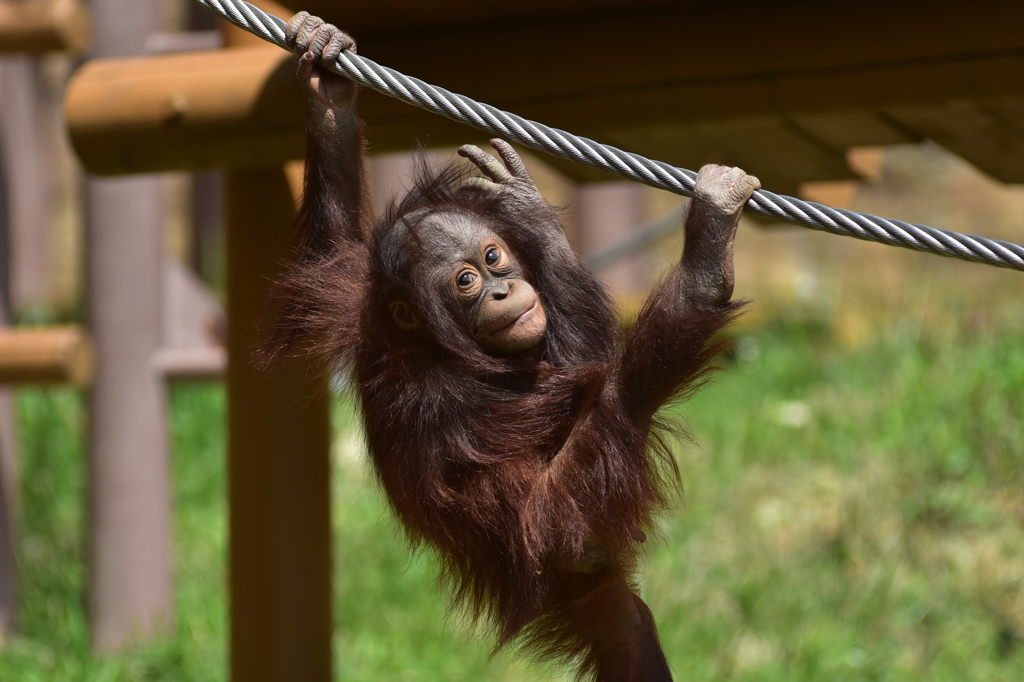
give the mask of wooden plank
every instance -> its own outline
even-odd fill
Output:
[[[660,126],[600,132],[596,137],[623,149],[681,167],[696,170],[708,163],[740,166],[759,177],[764,187],[774,192],[793,195],[797,192],[800,183],[810,181],[834,181],[860,179],[860,175],[850,168],[842,151],[828,147],[792,123],[772,118],[762,118],[694,125]],[[580,182],[615,180],[615,176],[574,164],[568,162],[562,170]]]
[[[0,2],[0,53],[12,53],[19,52],[40,54],[45,52],[68,51],[79,54],[84,52],[90,41],[91,29],[88,11],[82,0],[28,0],[20,2]]]
[[[730,163],[731,150],[724,147],[693,126],[685,125],[662,125],[638,128],[593,130],[581,129],[573,131],[584,137],[588,137],[627,151],[651,157],[680,167],[694,168],[705,163]],[[542,160],[577,182],[601,182],[621,180],[619,176],[567,160],[540,153]]]
[[[1024,10],[1016,0],[977,0],[968,13],[954,0],[934,0],[924,9],[919,4],[866,0],[860,3],[760,2],[741,0],[727,3],[618,0],[576,0],[488,3],[465,0],[436,0],[428,4],[412,0],[387,0],[371,3],[338,3],[334,0],[285,0],[282,5],[311,11],[356,34],[366,55],[373,57],[379,39],[406,43],[409,53],[424,62],[460,52],[468,74],[495,79],[521,69],[552,84],[563,74],[577,72],[577,81],[608,85],[610,75],[629,73],[633,52],[658,53],[670,59],[649,63],[645,76],[654,81],[669,73],[691,77],[851,66],[1021,48],[1019,28]],[[547,59],[557,54],[571,57],[561,64]],[[600,67],[589,73],[580,73],[588,63]],[[480,56],[474,64],[466,55]],[[920,30],[926,16],[928,30]]]
[[[941,106],[951,98],[963,95],[1006,98],[1008,94],[1024,95],[1024,56],[1014,55],[921,65],[898,65],[872,71],[831,74],[800,75],[771,82],[680,85],[673,90],[616,92],[611,88],[599,96],[554,102],[536,101],[506,107],[521,115],[613,144],[618,137],[608,134],[610,122],[630,129],[726,119],[743,114],[787,117],[833,146],[886,144],[913,141],[914,133],[898,128],[872,111],[899,104]],[[384,151],[407,148],[412,139],[443,145],[458,144],[466,133],[461,126],[370,92],[362,98],[363,111],[371,125],[371,137],[377,149]],[[590,169],[573,172],[565,164],[554,162],[579,180],[596,176]],[[849,112],[862,108],[858,120]],[[624,146],[628,150],[643,154],[640,149]]]
[[[200,347],[198,348],[163,348],[156,353],[153,359],[154,369],[171,381],[186,381],[219,379],[223,377],[227,366],[227,358],[226,349],[219,347]]]
[[[794,124],[777,118],[765,117],[681,126],[665,126],[634,129],[627,132],[617,131],[608,135],[617,143],[634,152],[654,157],[672,164],[694,170],[707,163],[741,166],[748,172],[759,176],[763,182],[793,188],[801,181],[842,180],[859,178],[847,166],[845,156],[840,150],[831,148]]]
[[[655,158],[677,166],[688,168],[697,168],[706,163],[717,163],[734,165],[738,164],[734,149],[709,134],[699,126],[682,124],[640,127],[623,130],[609,130],[601,135],[602,139],[606,139],[609,143],[632,152],[647,155],[656,154]]]
[[[940,108],[911,108],[891,109],[887,112],[898,121],[959,155],[983,171],[1004,182],[1024,182],[1024,133],[988,109],[974,102],[956,102]]]
[[[451,88],[451,76],[418,68],[411,72],[431,82],[540,122],[568,130],[607,128],[611,125],[634,127],[764,116],[790,117],[801,114],[856,110],[879,110],[902,106],[938,106],[960,99],[1024,96],[1024,51],[1020,55],[971,57],[958,61],[909,65],[884,65],[860,71],[770,75],[746,80],[733,80],[608,86],[600,90],[533,96],[534,84],[508,79],[504,92],[482,85]],[[451,134],[459,128],[426,112],[372,92],[362,98],[361,111],[373,128],[375,141],[389,150],[400,148],[411,138],[438,140],[440,144],[455,144]],[[859,141],[864,144],[884,143],[865,134]],[[380,61],[392,66],[395,62],[382,56]],[[885,131],[886,140],[894,134]]]
[[[848,110],[844,111],[798,114],[790,116],[791,120],[809,133],[836,149],[844,149],[849,147],[915,143],[920,141],[921,137],[880,112],[867,110]]]
[[[979,105],[1001,119],[1008,125],[1015,129],[1024,133],[1024,97],[1015,98],[1009,97],[1004,98],[980,100]]]
[[[419,0],[377,0],[373,2],[340,4],[335,0],[286,0],[282,3],[295,11],[306,10],[323,17],[350,31],[421,30],[425,27],[449,26],[501,21],[521,21],[547,17],[572,15],[582,13],[611,12],[670,4],[669,0],[518,0],[514,2],[467,0],[433,0],[427,4]],[[676,0],[675,5],[694,5],[696,0]]]
[[[873,112],[891,108],[941,106],[958,99],[1024,96],[1024,33],[1007,26],[1024,19],[1024,4],[985,0],[969,13],[947,0],[929,5],[929,32],[919,31],[920,10],[870,1],[855,8],[801,4],[724,6],[658,7],[615,14],[585,14],[571,19],[552,17],[530,23],[512,21],[483,28],[445,27],[433,31],[368,33],[360,38],[360,51],[383,64],[530,118],[605,142],[629,137],[618,133],[648,126],[682,126],[727,120],[770,119],[795,122],[800,129],[834,148],[844,143],[883,144],[913,136],[870,113],[856,120],[850,112]],[[159,59],[195,59],[192,72],[172,61],[87,66],[71,85],[68,97],[69,124],[78,152],[92,172],[114,173],[278,162],[301,155],[301,98],[292,82],[290,57],[266,57],[259,68],[211,53]],[[416,144],[450,146],[481,137],[464,126],[369,91],[359,102],[375,152],[409,149]],[[679,36],[690,25],[729,26],[730,49],[722,49],[717,31],[688,31],[685,56],[679,49]],[[206,97],[216,102],[218,87],[240,93],[238,108],[204,109]],[[791,169],[785,174],[797,180],[836,179],[837,172],[813,170],[808,178]],[[840,25],[859,40],[836,40],[834,27]],[[764,143],[779,150],[790,134]],[[579,179],[601,176],[585,169],[572,174]],[[595,36],[614,36],[614,50]],[[875,11],[885,7],[886,22],[878,22]],[[110,76],[101,84],[101,67]]]
[[[416,33],[397,31],[358,35],[361,53],[401,71],[500,106],[529,107],[535,103],[587,109],[587,103],[619,98],[626,90],[646,101],[655,93],[687,91],[706,95],[690,99],[692,107],[672,108],[677,116],[690,117],[717,110],[712,117],[745,115],[744,98],[761,111],[770,106],[775,112],[839,109],[829,98],[850,101],[833,89],[792,91],[783,84],[828,79],[864,86],[873,74],[890,72],[922,73],[964,61],[1021,55],[1024,39],[1017,27],[1024,22],[1024,4],[1002,0],[983,0],[966,14],[959,3],[940,0],[928,6],[928,31],[920,31],[921,7],[873,1],[851,6],[847,3],[707,3],[695,8],[666,7],[613,15],[598,14],[491,25],[474,31],[453,27]],[[923,81],[908,92],[927,96],[945,85]],[[902,97],[905,84],[884,89],[893,97]],[[716,27],[728,27],[728,49],[723,49],[723,32]],[[836,40],[839,25],[843,34],[857,39]],[[679,44],[685,34],[685,51]],[[727,96],[739,92],[747,97]]]
[[[751,173],[768,179],[777,178],[779,182],[823,181],[860,179],[858,175],[848,168],[844,151],[830,147],[790,121],[773,118],[756,118],[741,120],[716,122],[700,125],[701,129],[707,134],[733,149],[737,163]]]

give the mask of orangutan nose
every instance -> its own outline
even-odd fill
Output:
[[[496,300],[501,300],[507,297],[511,291],[513,284],[508,280],[501,279],[497,281],[491,288],[489,293],[490,297]]]

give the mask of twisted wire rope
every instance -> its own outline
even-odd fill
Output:
[[[645,184],[685,196],[692,196],[696,172],[634,154],[532,121],[410,77],[350,52],[343,52],[335,64],[326,64],[327,68],[373,90],[500,137]],[[776,220],[830,233],[1024,272],[1024,245],[890,219],[810,202],[760,189],[755,191],[745,207],[746,211]],[[193,0],[235,25],[290,52],[285,40],[285,22],[242,0]]]

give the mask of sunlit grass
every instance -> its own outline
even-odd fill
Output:
[[[688,486],[686,507],[665,523],[667,542],[652,551],[647,593],[660,611],[663,638],[679,677],[693,679],[1024,679],[1024,656],[1019,645],[1024,629],[1024,431],[1019,415],[1024,402],[1024,351],[1020,336],[913,341],[897,334],[857,352],[843,352],[811,338],[794,344],[793,335],[781,330],[743,341],[731,372],[686,408],[703,448],[684,448],[681,463]]]
[[[700,445],[678,447],[687,497],[664,523],[664,540],[652,541],[643,592],[655,612],[666,650],[679,680],[1024,680],[1024,461],[1024,335],[938,337],[892,331],[867,347],[844,348],[814,324],[764,328],[742,338],[724,373],[683,410]],[[223,392],[217,387],[197,385],[172,390],[175,573],[178,614],[170,638],[102,659],[89,654],[85,614],[84,432],[82,396],[70,390],[23,390],[18,400],[21,447],[21,628],[0,653],[0,682],[82,680],[225,680],[227,667],[226,640]],[[339,405],[334,460],[336,670],[338,680],[559,680],[559,675],[489,657],[488,641],[446,620],[446,598],[435,590],[430,557],[410,558],[365,468],[349,410]]]

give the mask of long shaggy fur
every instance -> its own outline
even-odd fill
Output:
[[[639,548],[680,480],[666,441],[672,426],[653,417],[658,407],[701,386],[722,344],[710,341],[738,312],[736,303],[712,310],[688,307],[676,272],[652,296],[633,329],[621,333],[605,289],[578,259],[564,258],[552,266],[530,269],[546,252],[537,225],[559,226],[555,209],[541,205],[525,220],[509,221],[499,205],[486,205],[458,190],[464,172],[454,165],[434,172],[422,167],[406,197],[388,208],[373,227],[324,228],[331,220],[316,203],[316,157],[307,164],[307,197],[300,219],[300,256],[278,291],[280,318],[269,345],[277,353],[298,342],[310,342],[329,365],[351,369],[374,470],[410,540],[430,546],[440,559],[443,581],[451,587],[455,600],[495,626],[498,648],[517,640],[538,655],[576,660],[582,677],[607,682],[671,680],[649,610],[636,594],[635,577]],[[415,285],[420,238],[415,217],[426,211],[467,213],[488,224],[514,251],[543,304],[549,322],[538,360],[509,360],[486,355],[459,321],[432,295]],[[403,332],[393,323],[387,304],[406,299],[424,322],[422,333]],[[590,574],[576,569],[595,545],[606,549],[611,563]]]

